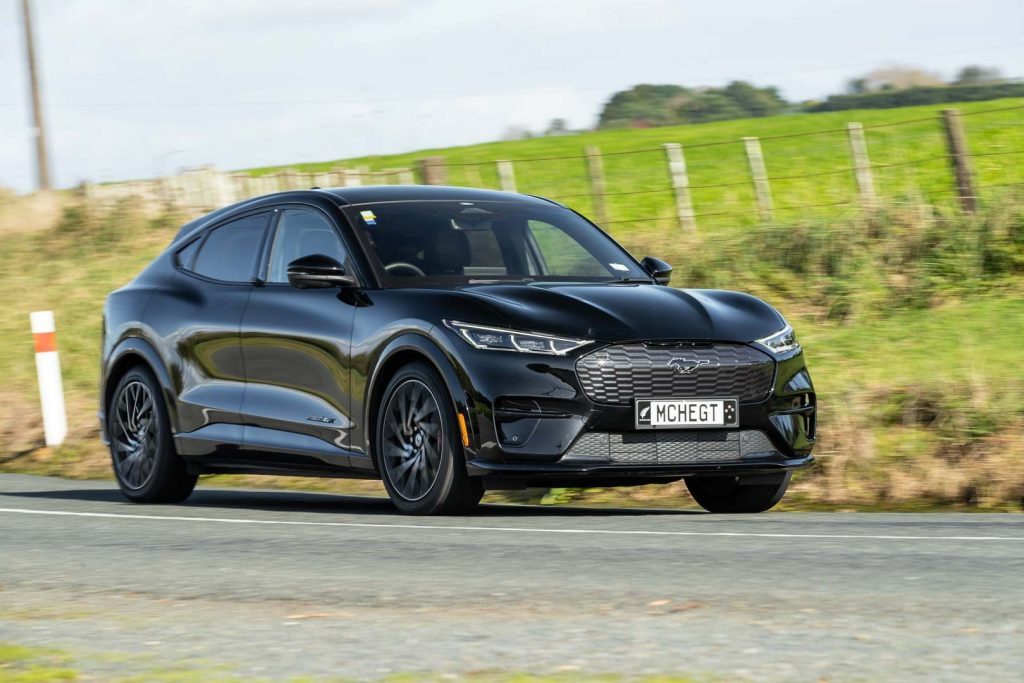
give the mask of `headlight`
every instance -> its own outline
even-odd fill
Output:
[[[800,350],[800,345],[791,326],[787,324],[785,328],[780,331],[769,336],[758,340],[755,343],[763,347],[774,354],[782,354],[794,350]]]
[[[512,330],[475,325],[445,319],[444,324],[457,333],[472,346],[479,349],[501,350],[552,355],[565,355],[591,342],[587,340],[559,337],[537,333],[526,333]]]

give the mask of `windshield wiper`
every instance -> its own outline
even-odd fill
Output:
[[[649,278],[635,277],[626,277],[622,278],[618,278],[611,281],[612,284],[649,284],[653,281]]]

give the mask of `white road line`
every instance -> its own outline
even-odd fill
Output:
[[[930,536],[908,535],[832,534],[809,534],[741,532],[685,531],[543,528],[474,526],[462,525],[456,526],[344,522],[329,522],[186,516],[126,514],[10,508],[0,508],[0,513],[121,519],[272,525],[336,527],[440,531],[478,531],[553,534],[575,534],[661,536],[728,537],[834,539],[952,541],[997,541],[1024,542],[1024,537],[986,536]]]

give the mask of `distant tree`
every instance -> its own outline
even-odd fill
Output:
[[[748,115],[734,100],[718,90],[708,90],[686,100],[679,105],[676,110],[682,123],[694,123],[742,118]]]
[[[544,133],[545,136],[554,136],[565,135],[573,132],[569,130],[567,121],[563,118],[556,118],[552,119]]]
[[[986,67],[978,65],[970,65],[962,68],[958,73],[952,84],[957,86],[968,85],[975,85],[997,83],[1003,81],[1003,77],[999,69],[994,67]]]
[[[846,89],[846,93],[857,95],[866,93],[869,91],[868,86],[868,81],[862,77],[851,79],[847,82]]]
[[[618,127],[644,127],[652,125],[670,125],[678,122],[672,109],[672,102],[691,91],[678,85],[657,85],[641,84],[626,90],[615,93],[604,106],[599,118],[599,128]]]
[[[779,94],[775,87],[759,88],[743,81],[736,81],[723,88],[710,88],[692,89],[674,85],[639,85],[627,90],[615,93],[605,105],[600,115],[599,124],[600,128],[623,127],[642,127],[713,121],[738,118],[767,116],[784,111],[789,105]]]
[[[725,88],[723,94],[735,103],[738,108],[746,115],[754,117],[768,116],[780,113],[785,110],[788,104],[779,94],[777,88],[773,86],[758,88],[744,81],[734,81]]]
[[[812,112],[823,111],[838,111],[852,109],[878,109],[959,102],[971,102],[1016,97],[1024,97],[1024,83],[1012,83],[1004,80],[1000,82],[950,87],[946,85],[931,87],[915,87],[898,90],[890,86],[886,89],[868,93],[831,95],[825,101],[817,102],[812,101],[804,103],[803,110]]]

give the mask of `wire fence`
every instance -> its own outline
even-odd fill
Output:
[[[936,196],[969,212],[988,194],[1024,186],[1024,171],[1014,159],[1024,153],[1024,104],[965,111],[945,110],[935,115],[801,131],[775,133],[754,137],[647,144],[633,148],[599,150],[592,145],[574,153],[483,159],[420,158],[415,168],[338,167],[311,173],[290,169],[262,175],[220,173],[211,168],[192,169],[175,176],[134,183],[83,186],[86,194],[100,201],[140,194],[189,211],[203,211],[253,196],[290,189],[373,184],[458,184],[542,195],[582,211],[602,225],[672,224],[686,233],[716,227],[724,222],[748,224],[802,211],[814,216]],[[650,140],[658,131],[651,128],[629,138]]]

